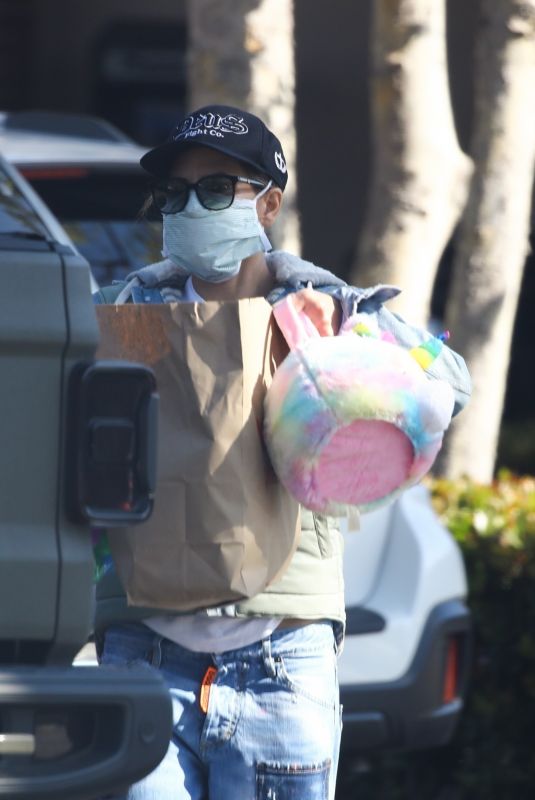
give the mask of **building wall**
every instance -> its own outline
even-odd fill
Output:
[[[185,13],[183,0],[90,0],[48,0],[44,2],[33,0],[33,20],[37,34],[32,55],[32,93],[41,107],[79,111],[90,110],[94,103],[94,47],[98,37],[104,34],[107,28],[118,21],[138,22],[149,25],[154,22],[161,24],[183,22]]]
[[[30,72],[33,50],[33,36],[32,3],[25,0],[18,2],[11,0],[0,0],[0,109],[25,107],[30,99]]]
[[[296,32],[298,160],[299,202],[302,212],[304,256],[344,274],[349,266],[364,214],[370,162],[370,124],[368,88],[369,30],[371,13],[369,2],[349,3],[344,0],[295,0]]]

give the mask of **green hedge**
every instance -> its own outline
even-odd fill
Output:
[[[469,605],[473,613],[475,634],[475,650],[467,705],[452,743],[446,747],[413,754],[402,754],[362,760],[343,767],[337,798],[405,800],[533,800],[535,796],[535,477],[520,478],[502,471],[492,486],[482,486],[467,480],[454,482],[438,479],[429,482],[434,507],[461,547],[465,562],[469,586]]]

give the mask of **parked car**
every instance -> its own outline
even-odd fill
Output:
[[[147,671],[71,666],[73,658],[86,641],[91,625],[92,559],[90,527],[144,519],[150,512],[153,481],[149,460],[141,458],[149,439],[156,398],[151,371],[124,364],[93,361],[99,332],[91,296],[89,265],[76,251],[68,236],[24,179],[0,156],[0,395],[0,717],[0,797],[15,800],[85,800],[120,790],[152,770],[166,752],[171,729],[171,702],[163,680]],[[128,447],[112,435],[118,429],[128,432]],[[116,405],[112,409],[105,400],[112,393]],[[100,393],[102,383],[109,391]]]
[[[440,524],[432,509],[427,491],[422,485],[409,490],[393,503],[362,516],[360,531],[345,532],[344,574],[347,617],[347,635],[339,666],[343,719],[342,752],[344,756],[387,749],[417,749],[443,745],[450,740],[462,710],[467,687],[471,648],[470,613],[466,605],[466,576],[459,549],[449,532]]]
[[[145,150],[109,123],[101,119],[78,115],[36,111],[0,112],[0,151],[30,183],[61,224],[78,250],[90,263],[94,278],[101,285],[106,285],[136,269],[161,258],[161,237],[159,220],[139,216],[148,193],[147,177],[138,162]]]
[[[451,535],[439,523],[432,510],[425,489],[417,486],[389,506],[362,516],[360,532],[344,532],[347,635],[339,666],[344,728],[341,751],[346,755],[395,748],[409,749],[436,746],[448,742],[462,711],[466,690],[470,650],[470,614],[466,604],[466,579],[460,552]],[[91,137],[85,132],[83,118],[70,123],[67,116],[9,116],[0,127],[0,141],[75,239],[99,278],[123,277],[128,270],[157,259],[161,235],[160,226],[146,220],[140,228],[133,221],[146,191],[138,160],[143,151],[116,131],[110,135],[106,123],[90,121]],[[128,249],[129,231],[137,229],[143,247],[134,258]],[[108,262],[101,234],[105,230],[115,255]],[[101,129],[114,140],[105,142]],[[122,234],[115,239],[111,231]]]

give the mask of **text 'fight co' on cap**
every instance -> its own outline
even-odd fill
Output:
[[[251,166],[263,174],[269,176],[278,187],[284,190],[288,179],[286,162],[280,141],[257,116],[233,107],[221,105],[210,105],[202,108],[190,114],[174,128],[168,141],[152,149],[141,158],[141,166],[155,177],[166,177],[177,155],[191,145],[205,146],[214,149]]]

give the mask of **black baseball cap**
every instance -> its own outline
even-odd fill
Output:
[[[284,190],[288,179],[286,162],[280,141],[257,116],[234,107],[223,105],[209,105],[191,113],[174,128],[166,142],[152,149],[141,158],[140,163],[145,170],[157,177],[166,177],[177,155],[191,145],[210,147],[251,166],[271,178],[276,185]]]

